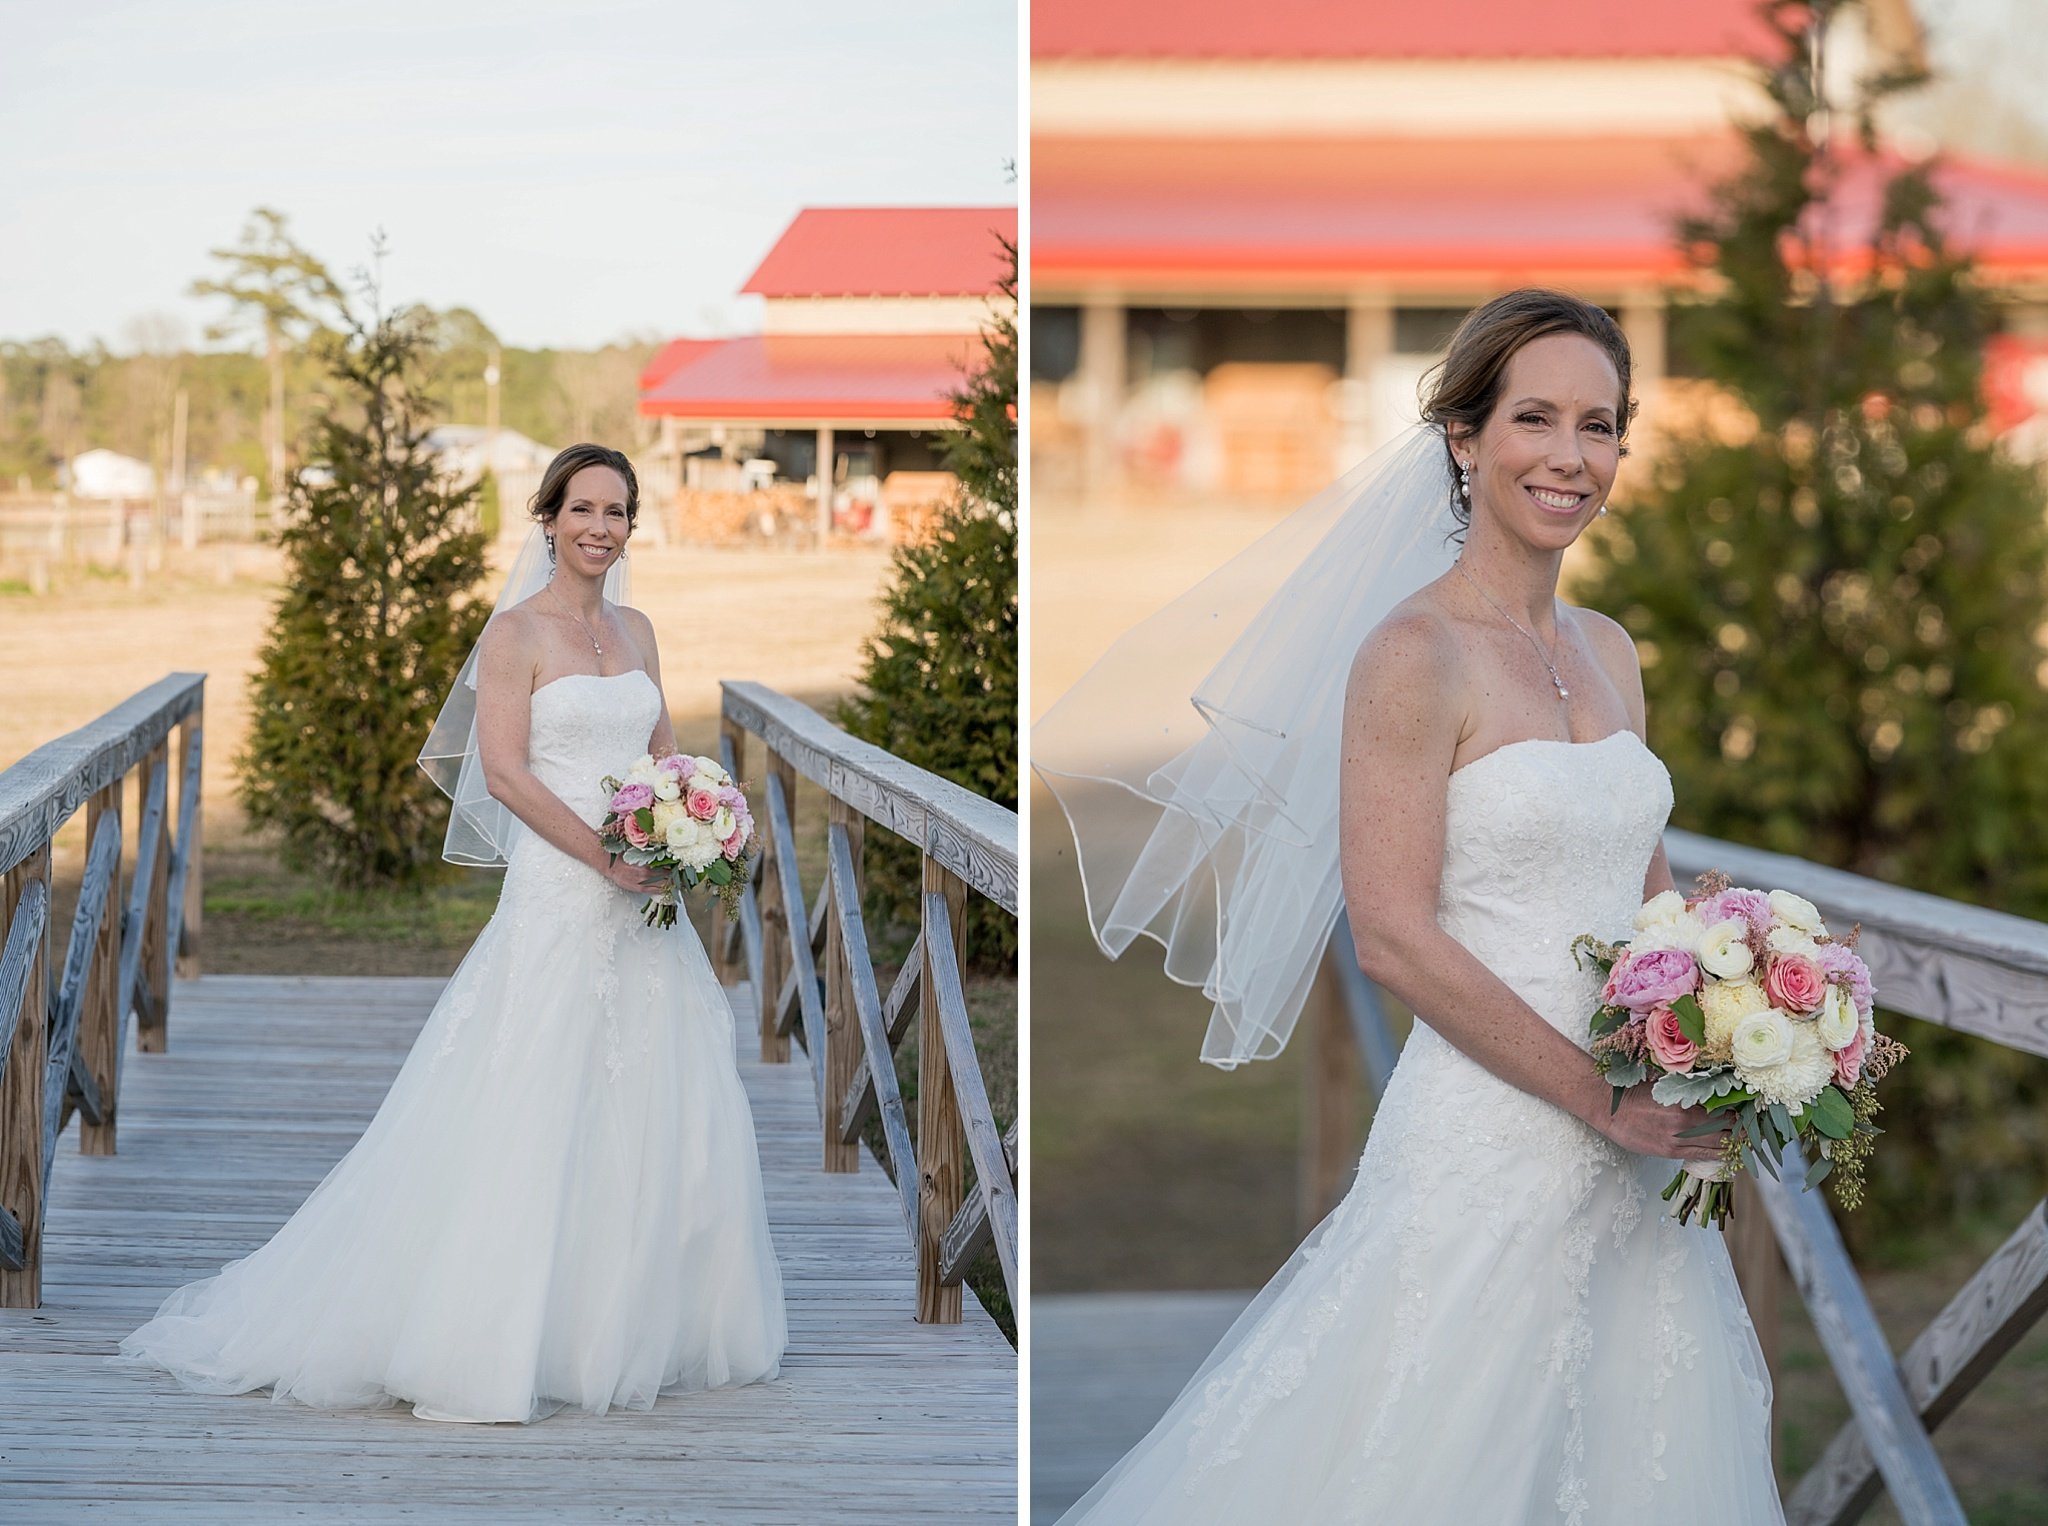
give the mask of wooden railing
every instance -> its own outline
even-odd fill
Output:
[[[1961,1526],[1965,1516],[1928,1436],[2048,1310],[2048,1198],[2033,1205],[2016,1229],[1899,1357],[1895,1359],[1820,1191],[1801,1191],[1802,1168],[1795,1145],[1780,1180],[1746,1172],[1740,1179],[1728,1247],[1774,1378],[1777,1368],[1781,1254],[1853,1412],[1785,1501],[1789,1526],[1844,1526],[1860,1517],[1883,1487],[1908,1526]],[[2048,925],[1675,829],[1665,833],[1667,856],[1679,884],[1716,869],[1739,884],[1791,890],[1813,901],[1837,932],[1861,923],[1858,952],[1870,967],[1882,1007],[2048,1058]],[[1361,971],[1341,917],[1305,1018],[1313,1035],[1302,1178],[1303,1206],[1313,1217],[1345,1191],[1363,1092],[1378,1100],[1398,1054],[1374,988]]]
[[[128,1015],[136,1014],[138,1049],[160,1053],[167,1044],[173,957],[180,977],[197,975],[201,893],[201,798],[204,674],[174,674],[0,772],[0,1153],[0,1307],[40,1306],[43,1209],[58,1136],[73,1109],[82,1116],[81,1153],[112,1155]],[[51,910],[52,840],[82,804],[87,808],[87,854],[80,893],[58,974],[53,978]],[[135,772],[139,829],[127,897],[120,889],[125,782]],[[177,829],[172,836],[169,737],[178,732]]]
[[[917,1320],[950,1324],[962,1318],[962,1275],[992,1241],[1014,1308],[1017,1294],[1016,1128],[999,1134],[975,1049],[963,987],[967,900],[974,892],[1016,916],[1018,901],[1017,814],[850,736],[798,702],[756,683],[722,683],[723,764],[748,783],[764,855],[735,921],[721,921],[712,946],[723,980],[743,975],[757,995],[762,1060],[789,1061],[791,1033],[801,1034],[822,1117],[822,1168],[833,1173],[858,1170],[862,1129],[876,1115],[909,1235],[918,1251]],[[868,821],[888,830],[921,852],[921,930],[886,996],[878,988],[862,912],[862,847]],[[824,871],[808,898],[798,870],[794,824],[798,777],[823,790],[829,803]],[[914,1146],[897,1080],[895,1052],[916,1018],[918,1128]],[[975,1178],[970,1196],[964,1167],[971,1161]],[[762,751],[749,757],[750,734]]]

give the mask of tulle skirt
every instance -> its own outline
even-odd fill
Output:
[[[498,909],[440,997],[368,1130],[283,1227],[253,1254],[173,1293],[113,1359],[164,1368],[190,1389],[217,1394],[269,1388],[274,1398],[333,1408],[410,1403],[436,1418],[530,1422],[558,1409],[649,1408],[662,1390],[711,1388],[775,1377],[787,1338],[781,1281],[768,1228],[750,1110],[734,1063],[732,1013],[691,928],[646,929],[634,899],[533,837],[515,852]]]
[[[1769,1449],[1770,1382],[1720,1234],[1670,1221],[1659,1196],[1673,1165],[1624,1153],[1567,1114],[1499,1080],[1418,1023],[1381,1103],[1354,1187],[1238,1321],[1152,1432],[1063,1519],[1102,1526],[1269,1522],[1298,1526],[1399,1522],[1446,1526],[1558,1523],[1562,1526],[1779,1526],[1782,1520]]]

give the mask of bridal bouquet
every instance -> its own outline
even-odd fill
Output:
[[[729,914],[737,915],[739,899],[752,866],[753,818],[743,792],[719,763],[707,757],[676,754],[659,759],[645,755],[627,769],[624,781],[607,775],[601,783],[611,795],[607,813],[598,830],[605,849],[630,863],[669,870],[670,885],[647,902],[643,910],[649,926],[673,927],[683,893],[703,883],[713,886]]]
[[[1877,1133],[1875,1085],[1908,1051],[1875,1029],[1870,971],[1854,951],[1858,930],[1834,940],[1812,903],[1793,893],[1732,887],[1724,875],[1709,874],[1691,899],[1669,890],[1651,899],[1634,916],[1635,937],[1613,945],[1584,934],[1572,943],[1575,961],[1583,954],[1607,976],[1592,1023],[1592,1052],[1618,1107],[1624,1090],[1654,1076],[1652,1097],[1669,1106],[1703,1105],[1714,1118],[1691,1135],[1731,1130],[1719,1162],[1687,1162],[1663,1193],[1674,1217],[1724,1225],[1730,1209],[1733,1173],[1759,1163],[1777,1177],[1783,1147],[1796,1136],[1813,1161],[1804,1178],[1807,1189],[1834,1174],[1836,1199],[1847,1209],[1860,1204],[1864,1172]]]

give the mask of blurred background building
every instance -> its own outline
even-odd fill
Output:
[[[838,534],[902,537],[956,485],[942,465],[937,433],[953,426],[950,394],[959,388],[1005,272],[1002,244],[1017,240],[1015,207],[809,208],[797,215],[741,290],[763,299],[760,333],[723,339],[675,338],[656,354],[641,374],[640,412],[662,422],[655,477],[673,495],[678,530],[685,538],[720,538],[804,527],[821,537]]]
[[[1674,240],[1674,223],[1738,157],[1734,125],[1763,109],[1754,66],[1769,42],[1750,0],[1641,5],[1612,0],[1447,0],[1425,7],[1287,0],[1258,7],[1042,0],[1032,6],[1032,453],[1034,492],[1294,501],[1307,495],[1415,417],[1417,384],[1466,310],[1495,294],[1531,282],[1561,286],[1608,306],[1630,335],[1648,432],[1710,405],[1668,332],[1668,302],[1691,279]],[[1941,143],[1949,226],[1973,251],[2000,304],[2004,330],[1987,357],[1995,422],[2034,455],[2048,451],[2048,165],[1998,162]],[[1829,41],[1831,76],[1926,62],[1927,35],[1909,0],[1876,0]],[[1877,209],[1875,164],[1850,175],[1832,210],[1838,247],[1852,250]],[[1925,124],[1903,114],[1887,124],[1882,156],[1920,157],[1937,147]]]

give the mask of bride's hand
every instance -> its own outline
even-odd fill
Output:
[[[670,881],[667,873],[647,866],[633,864],[622,858],[613,857],[602,872],[606,878],[623,890],[636,894],[650,895],[665,889]]]
[[[1627,1088],[1617,1109],[1596,1124],[1604,1135],[1622,1148],[1655,1158],[1704,1161],[1718,1159],[1727,1130],[1685,1138],[1679,1136],[1710,1121],[1710,1116],[1702,1106],[1673,1107],[1654,1101],[1649,1084]]]

